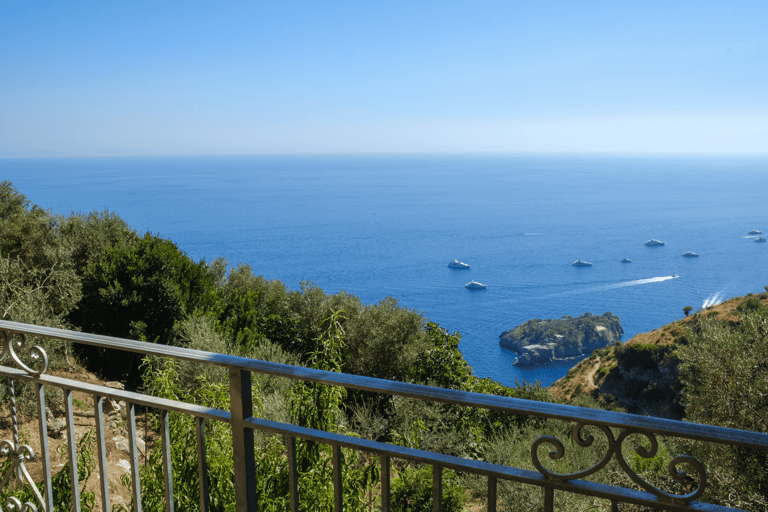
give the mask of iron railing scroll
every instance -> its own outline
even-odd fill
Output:
[[[159,411],[166,511],[174,511],[173,484],[168,416],[171,411],[195,418],[200,489],[200,511],[210,510],[205,431],[205,421],[227,422],[232,428],[236,505],[237,512],[256,512],[254,430],[282,435],[285,439],[291,512],[298,512],[300,503],[296,454],[296,439],[325,443],[332,447],[334,510],[343,510],[342,447],[379,456],[381,468],[381,511],[391,510],[390,469],[394,458],[433,466],[433,511],[441,511],[443,470],[448,469],[487,477],[487,511],[496,512],[498,481],[511,481],[542,488],[545,512],[554,510],[554,490],[602,498],[616,510],[618,503],[632,503],[662,510],[690,511],[695,510],[723,511],[731,509],[698,501],[705,491],[707,480],[704,464],[685,454],[672,458],[667,469],[672,480],[691,482],[690,476],[678,469],[684,465],[693,470],[695,489],[687,494],[672,494],[650,484],[637,474],[623,457],[622,446],[631,436],[643,436],[650,448],[639,446],[634,453],[647,459],[658,454],[657,436],[669,436],[768,451],[768,434],[600,410],[452,390],[292,366],[232,356],[5,321],[0,321],[1,350],[0,363],[9,362],[16,367],[0,366],[0,374],[7,378],[13,439],[0,442],[0,454],[12,460],[9,471],[3,477],[1,491],[13,482],[17,486],[30,485],[35,499],[23,504],[13,497],[0,504],[0,510],[47,512],[53,511],[50,458],[46,417],[45,385],[63,389],[73,498],[72,510],[79,511],[77,459],[71,392],[89,393],[93,398],[102,510],[110,511],[110,495],[106,464],[104,400],[126,402],[131,484],[134,510],[140,512],[142,508],[135,408],[147,406]],[[592,467],[566,475],[548,469],[540,456],[540,449],[551,449],[545,456],[557,461],[565,455],[565,445],[554,436],[541,436],[531,445],[531,461],[536,471],[501,465],[287,424],[254,417],[251,382],[253,372],[346,388],[565,421],[573,424],[573,440],[577,448],[592,449],[596,439],[586,428],[605,438],[605,453]],[[28,336],[99,346],[223,367],[229,372],[230,411],[226,411],[48,375],[46,351],[36,345],[28,349],[29,366],[18,355],[25,350]],[[42,494],[34,483],[25,464],[36,457],[30,446],[19,443],[14,383],[21,380],[33,384],[36,394],[43,477]],[[585,479],[606,467],[613,459],[638,489],[598,483]]]

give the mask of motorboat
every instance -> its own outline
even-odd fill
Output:
[[[753,241],[756,242],[766,242],[766,239],[762,237],[758,237]]]
[[[486,289],[486,285],[482,284],[473,280],[471,281],[465,285],[465,288],[477,290]]]
[[[681,255],[684,257],[698,257],[699,255],[699,254],[692,252],[688,251],[684,253]]]
[[[753,230],[748,232],[748,235],[761,235],[762,233],[761,231],[757,230]]]
[[[459,261],[455,258],[453,261],[447,264],[447,266],[451,268],[462,269],[466,269],[470,268],[470,265],[463,262]]]
[[[646,247],[647,246],[661,246],[665,245],[665,243],[655,239],[652,239],[645,242]]]
[[[631,263],[632,261],[633,260],[626,258],[624,258],[620,261],[623,263]]]
[[[592,263],[580,260],[577,260],[572,263],[573,266],[582,267],[591,267],[592,265]]]

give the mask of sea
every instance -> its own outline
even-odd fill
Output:
[[[115,212],[140,233],[150,232],[172,240],[194,260],[225,257],[232,266],[245,262],[266,279],[279,280],[292,290],[309,280],[330,294],[344,290],[371,304],[390,296],[461,337],[460,349],[478,377],[489,377],[506,385],[539,381],[545,387],[564,375],[577,359],[531,368],[515,367],[515,354],[499,347],[499,335],[528,320],[611,312],[621,318],[625,340],[683,317],[684,306],[701,309],[735,296],[761,292],[768,283],[768,243],[756,243],[751,229],[768,233],[768,156],[729,156],[539,155],[281,155],[39,159],[0,159],[0,180],[9,180],[33,203],[58,214],[107,210]],[[455,259],[471,264],[469,269],[452,269],[446,265]],[[464,288],[472,279],[488,286],[483,291]],[[578,259],[593,263],[589,268],[570,265]],[[649,239],[663,240],[663,247],[645,246]],[[700,255],[689,259],[681,255],[689,250]]]

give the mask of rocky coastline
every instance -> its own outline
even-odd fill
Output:
[[[578,317],[564,316],[560,319],[533,319],[500,334],[500,347],[516,352],[518,356],[514,364],[518,366],[529,366],[546,364],[556,360],[571,359],[590,353],[594,350],[615,344],[624,332],[619,317],[608,312],[602,315],[593,315],[586,313]]]

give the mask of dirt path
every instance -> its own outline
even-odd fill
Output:
[[[124,404],[105,403],[105,441],[107,456],[107,476],[110,492],[110,501],[113,507],[122,505],[128,508],[131,498],[131,487],[123,484],[122,477],[130,472],[128,435]],[[92,440],[85,442],[91,446],[90,455],[93,467],[90,474],[80,484],[80,492],[93,492],[95,499],[95,510],[102,510],[100,483],[102,476],[99,471],[96,444],[95,414],[92,395],[75,391],[73,395],[73,414],[76,442],[80,443],[84,438]],[[56,404],[48,404],[49,408],[48,419],[48,437],[50,468],[53,477],[62,471],[68,460],[67,446],[66,419],[61,406]],[[20,443],[29,445],[35,453],[35,460],[25,463],[34,481],[38,482],[43,479],[39,430],[37,419],[20,415],[19,432]],[[107,384],[87,372],[53,372],[57,376],[88,383],[104,385]],[[137,417],[137,431],[140,464],[144,464],[146,447],[144,440],[144,414]],[[0,409],[0,416],[6,419],[0,432],[0,440],[12,440],[12,434],[9,410],[7,406]]]

